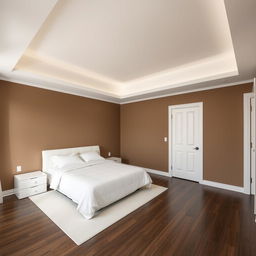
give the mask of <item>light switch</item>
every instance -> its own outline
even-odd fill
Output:
[[[164,137],[164,142],[167,142],[168,140],[168,138],[166,137]]]

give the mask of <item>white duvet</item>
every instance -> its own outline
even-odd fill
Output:
[[[52,173],[52,178],[50,186],[51,188],[59,191],[70,198],[76,203],[78,204],[77,209],[85,218],[89,219],[93,217],[97,211],[106,206],[130,194],[140,188],[146,186],[150,186],[152,182],[151,178],[143,168],[122,164],[109,160],[101,160],[88,164],[82,164],[63,169],[55,170]]]

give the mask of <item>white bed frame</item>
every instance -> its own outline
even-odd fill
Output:
[[[50,172],[53,168],[51,157],[57,155],[62,155],[77,154],[94,151],[98,152],[100,155],[100,148],[97,144],[96,146],[88,146],[72,148],[57,149],[51,150],[46,150],[42,151],[42,171],[46,173],[48,177],[48,181],[52,180],[51,179],[51,174]]]

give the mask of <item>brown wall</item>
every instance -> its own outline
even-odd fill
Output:
[[[119,155],[121,146],[121,155],[128,163],[162,171],[168,171],[168,143],[163,142],[163,138],[168,135],[168,106],[203,101],[204,105],[204,179],[239,186],[243,186],[243,93],[250,92],[252,88],[251,84],[223,88],[144,101],[122,105],[120,111],[120,105],[100,101],[7,82],[0,80],[0,177],[4,191],[13,187],[13,177],[17,165],[21,165],[24,171],[33,171],[41,168],[41,150],[50,149],[100,144],[102,153],[105,157],[110,150],[113,155]],[[121,143],[120,140],[120,123],[121,125]]]
[[[4,191],[13,187],[13,176],[15,173],[17,165],[21,165],[24,171],[29,171],[41,169],[41,151],[47,149],[74,147],[89,145],[99,145],[104,156],[110,151],[117,156],[120,154],[120,105],[109,103],[97,100],[50,91],[12,83],[3,81],[0,81],[0,177]]]
[[[239,186],[243,186],[243,93],[252,91],[252,84],[241,85],[174,96],[121,105],[121,156],[128,163],[167,172],[168,170],[168,144],[163,141],[164,137],[168,135],[168,105],[183,104],[197,102],[203,102],[203,114],[204,140],[203,144],[204,148],[204,179],[217,182]]]

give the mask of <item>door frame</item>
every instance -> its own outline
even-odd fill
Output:
[[[244,193],[247,194],[251,194],[251,144],[250,146],[251,138],[250,136],[251,132],[251,98],[255,97],[254,96],[254,93],[244,93],[243,98],[243,112],[244,116],[243,120],[244,136],[244,150],[243,159],[244,157],[243,166],[243,175]]]
[[[173,149],[172,144],[172,117],[171,117],[173,109],[184,108],[198,107],[199,109],[199,144],[200,152],[199,150],[201,160],[199,166],[199,184],[203,179],[203,102],[197,102],[193,103],[173,105],[168,106],[168,136],[169,140],[168,147],[168,160],[169,158],[168,164],[169,176],[172,177],[173,175],[173,171],[171,167],[172,165],[172,154],[173,156],[172,149]]]

